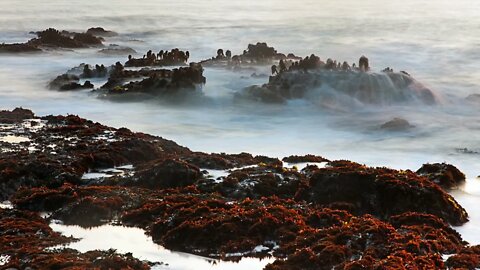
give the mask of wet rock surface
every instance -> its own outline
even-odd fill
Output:
[[[452,203],[451,198],[445,196],[445,192],[437,185],[426,178],[420,177],[412,171],[398,171],[386,168],[372,168],[348,161],[336,161],[328,163],[326,167],[314,171],[309,180],[308,186],[298,190],[297,198],[323,205],[333,207],[339,205],[356,214],[370,214],[384,218],[410,211],[434,214],[452,224],[460,225],[467,221],[468,217],[464,209],[457,203]]]
[[[223,68],[236,71],[245,70],[254,70],[254,66],[270,65],[275,64],[280,60],[284,61],[285,60],[292,61],[302,59],[301,57],[295,56],[292,52],[287,55],[278,52],[274,48],[269,46],[264,42],[258,42],[255,44],[249,44],[242,54],[234,55],[233,56],[230,50],[217,49],[217,55],[209,59],[203,60],[199,63],[206,67],[210,67]],[[268,77],[268,75],[258,75],[254,72],[251,77]]]
[[[196,93],[197,88],[206,82],[206,79],[203,75],[203,70],[202,66],[193,63],[188,67],[182,67],[171,70],[166,69],[156,70],[145,70],[138,72],[124,72],[117,63],[115,70],[111,73],[107,83],[103,85],[99,91],[103,91],[107,96],[138,93],[156,96],[173,96],[177,94],[182,95],[190,93]],[[138,75],[147,75],[139,78],[141,80],[136,80],[125,83],[126,79],[134,77],[138,77]],[[122,72],[114,73],[120,70]]]
[[[290,163],[325,162],[325,166],[310,165],[300,170],[295,167],[286,167],[280,159],[248,154],[210,154],[192,151],[166,139],[128,130],[111,128],[73,115],[36,117],[28,110],[0,111],[0,139],[9,136],[25,138],[20,142],[4,139],[0,140],[0,201],[10,199],[15,209],[0,209],[0,226],[12,228],[21,224],[21,230],[0,229],[0,255],[11,256],[7,266],[19,268],[30,266],[38,268],[59,267],[113,267],[111,262],[133,269],[148,269],[148,265],[127,255],[119,255],[112,251],[98,251],[83,253],[68,249],[48,250],[44,248],[72,241],[50,230],[48,222],[54,219],[69,224],[91,227],[113,222],[145,229],[155,242],[169,249],[228,260],[237,260],[243,256],[257,257],[274,256],[278,259],[265,269],[397,269],[408,265],[415,269],[444,269],[448,266],[469,268],[479,262],[476,249],[467,245],[450,225],[461,225],[469,220],[464,209],[430,177],[446,173],[439,169],[416,172],[370,167],[348,161],[329,161],[320,156],[311,155],[286,157],[282,161]],[[38,211],[50,213],[46,220],[37,215]],[[442,254],[455,254],[444,263]],[[31,238],[29,249],[20,245]]]
[[[446,189],[452,189],[457,188],[461,185],[465,183],[466,178],[464,174],[457,168],[451,164],[441,163],[434,163],[432,164],[425,164],[419,169],[415,172],[418,174],[426,177],[437,184]]]
[[[124,95],[146,95],[150,97],[154,96],[168,98],[176,98],[187,97],[196,94],[200,94],[199,88],[206,83],[206,79],[203,75],[203,67],[195,63],[191,63],[186,67],[181,67],[170,69],[152,69],[149,63],[144,63],[147,59],[140,59],[142,63],[138,63],[141,69],[128,69],[119,62],[111,66],[82,64],[69,70],[65,73],[58,76],[48,84],[51,89],[63,91],[68,90],[94,89],[94,91],[99,97],[110,98],[118,97]],[[104,84],[95,86],[88,80],[80,84],[80,79],[90,79],[93,78],[99,78],[107,80]],[[128,61],[133,61],[136,59],[132,59]]]
[[[101,27],[91,27],[93,28],[89,28],[86,32],[88,34],[90,34],[94,36],[103,37],[109,37],[116,36],[119,34],[113,31],[107,30]]]
[[[178,66],[186,65],[190,56],[189,51],[183,51],[176,48],[169,51],[167,50],[162,50],[155,54],[151,49],[141,58],[135,58],[130,55],[128,57],[128,61],[125,62],[125,67],[135,67],[158,66],[173,66],[180,65]]]

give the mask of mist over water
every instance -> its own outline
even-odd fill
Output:
[[[297,1],[223,1],[217,0],[195,1],[120,1],[48,0],[40,4],[27,0],[1,0],[0,42],[23,42],[33,37],[29,32],[53,28],[84,32],[89,27],[99,26],[118,32],[119,36],[107,39],[106,44],[117,44],[132,47],[140,56],[149,49],[156,51],[178,47],[191,51],[191,62],[214,56],[217,48],[230,49],[235,54],[240,54],[248,44],[263,40],[280,52],[305,56],[314,53],[324,60],[330,57],[341,61],[356,62],[362,54],[368,56],[375,72],[389,66],[396,71],[404,70],[435,93],[439,104],[429,106],[418,102],[394,104],[362,104],[333,92],[334,106],[322,106],[322,100],[317,98],[293,99],[284,105],[237,102],[233,99],[235,93],[250,85],[267,83],[269,77],[251,78],[252,71],[233,72],[207,67],[204,73],[207,82],[200,97],[177,104],[170,104],[157,100],[115,102],[97,98],[87,91],[59,92],[47,89],[48,81],[80,63],[109,65],[117,61],[125,62],[127,56],[108,56],[99,54],[97,49],[51,51],[41,54],[9,56],[0,54],[0,109],[11,109],[18,106],[30,108],[38,115],[70,113],[117,127],[125,126],[133,130],[150,133],[171,139],[194,150],[210,152],[245,152],[281,157],[292,154],[312,153],[322,155],[330,159],[348,159],[371,165],[417,170],[425,162],[450,162],[466,173],[470,183],[476,182],[480,171],[479,153],[480,103],[464,99],[471,94],[480,94],[480,15],[480,2],[467,0],[451,1],[438,0],[372,1],[347,0],[340,4],[336,1],[303,0]],[[404,132],[380,131],[379,126],[395,117],[404,118],[416,127]],[[472,214],[472,200],[465,200],[467,210]],[[254,72],[270,74],[266,66]],[[478,203],[478,194],[470,194],[474,201]],[[459,190],[455,197],[461,197],[463,193]]]

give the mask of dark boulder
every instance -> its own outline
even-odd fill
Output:
[[[160,160],[149,162],[138,167],[133,180],[130,184],[132,185],[151,188],[172,188],[188,186],[194,183],[201,178],[200,170],[195,166],[183,161],[174,159],[167,159],[163,160]]]
[[[466,178],[464,174],[460,170],[454,166],[450,164],[442,163],[434,163],[430,164],[425,164],[419,169],[418,169],[416,173],[426,177],[437,184],[446,189],[452,189],[457,188],[461,185],[465,183]]]

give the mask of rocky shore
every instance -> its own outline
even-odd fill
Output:
[[[428,269],[472,269],[480,266],[480,252],[477,246],[469,246],[451,226],[468,223],[468,214],[447,191],[463,183],[466,177],[450,164],[426,164],[416,172],[370,167],[346,160],[332,161],[318,155],[292,156],[281,159],[244,153],[234,154],[196,152],[163,138],[105,126],[74,115],[37,117],[31,110],[18,108],[12,111],[0,111],[0,201],[11,201],[11,207],[0,207],[0,269],[75,269],[84,268],[107,269],[149,269],[153,263],[139,260],[128,254],[118,254],[115,250],[82,252],[58,246],[76,240],[53,231],[48,225],[53,221],[88,227],[112,223],[142,228],[157,243],[168,249],[224,260],[237,260],[243,257],[259,257],[274,256],[275,260],[264,269]]]

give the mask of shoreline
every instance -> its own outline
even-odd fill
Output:
[[[154,242],[170,249],[220,259],[273,256],[278,259],[264,269],[286,269],[328,265],[350,268],[356,265],[385,266],[402,265],[407,262],[415,265],[439,268],[466,265],[477,256],[476,247],[468,247],[461,237],[448,223],[458,225],[466,223],[469,217],[464,209],[446,192],[446,188],[461,185],[461,177],[451,177],[441,183],[443,188],[434,183],[436,176],[452,175],[452,169],[443,172],[441,164],[433,169],[433,174],[420,176],[413,172],[369,167],[345,160],[333,161],[315,155],[295,156],[279,159],[247,154],[210,154],[192,151],[169,140],[141,133],[135,133],[125,128],[115,129],[71,115],[36,117],[30,110],[1,111],[1,157],[2,201],[8,199],[13,202],[14,209],[1,209],[2,217],[9,216],[7,224],[3,217],[0,226],[34,225],[22,220],[22,215],[28,215],[45,229],[46,234],[36,244],[42,252],[28,250],[23,256],[16,247],[7,249],[1,255],[10,256],[6,266],[25,267],[24,256],[43,257],[44,261],[33,260],[29,263],[52,263],[53,257],[60,260],[69,258],[72,251],[44,251],[46,247],[71,241],[51,231],[48,221],[56,218],[66,224],[94,227],[113,222],[144,229]],[[106,264],[113,257],[139,269],[146,269],[151,266],[132,257],[110,252],[102,255]],[[6,247],[12,242],[0,234],[1,245]],[[19,239],[34,237],[27,232],[13,236]],[[316,164],[303,167],[287,167],[285,162],[292,164]],[[41,212],[51,212],[45,220],[37,215]],[[259,246],[263,246],[261,253],[249,253]],[[442,258],[443,254],[453,254],[445,263]],[[83,263],[89,266],[88,253]],[[216,176],[208,171],[224,172]],[[239,254],[232,257],[227,254]]]

